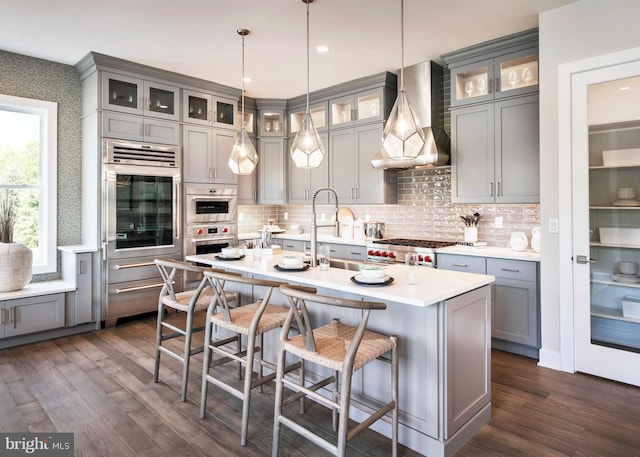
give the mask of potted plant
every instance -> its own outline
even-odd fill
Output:
[[[13,243],[13,234],[16,218],[16,204],[13,195],[6,188],[0,195],[0,292],[7,292],[21,289],[32,280],[32,268],[33,254],[31,249],[20,243]]]

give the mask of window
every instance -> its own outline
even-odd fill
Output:
[[[10,193],[18,205],[13,240],[24,244],[33,249],[33,274],[50,273],[57,270],[56,258],[57,208],[56,200],[57,117],[57,103],[4,95],[0,95],[0,191]]]

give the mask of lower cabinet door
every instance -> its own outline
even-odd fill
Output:
[[[537,302],[536,282],[522,281],[500,278],[496,278],[494,285],[494,293],[492,311],[492,337],[531,346],[538,347]]]
[[[65,312],[65,293],[54,294],[10,300],[5,302],[4,337],[10,337],[62,327],[64,326]]]

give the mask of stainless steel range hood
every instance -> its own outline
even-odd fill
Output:
[[[404,68],[404,85],[408,100],[416,114],[425,134],[426,141],[425,145],[416,158],[399,160],[390,158],[383,148],[374,157],[371,162],[373,168],[384,169],[431,168],[450,165],[450,139],[444,128],[444,95],[443,86],[444,72],[441,66],[432,61],[427,61]]]

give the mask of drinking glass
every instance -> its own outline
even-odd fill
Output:
[[[266,122],[265,125],[265,130],[268,132],[272,131],[271,130],[271,124],[270,122]]]
[[[318,259],[321,272],[322,271],[328,271],[330,267],[330,245],[322,245],[324,246],[319,246],[318,250],[319,254]]]
[[[527,67],[526,66],[523,70],[522,74],[522,78],[526,83],[527,85],[533,78],[533,76],[531,70]]]
[[[486,82],[484,78],[481,78],[477,80],[477,89],[480,94],[485,94],[486,88]]]
[[[252,253],[254,261],[255,260],[260,260],[262,256],[262,242],[260,239],[257,239],[253,240],[253,249]]]
[[[508,78],[508,80],[512,87],[514,87],[518,84],[519,80],[518,76],[516,72],[512,70],[513,71],[510,71]]]
[[[414,253],[407,253],[405,256],[405,273],[406,283],[409,285],[414,285],[418,284],[418,255]]]
[[[468,97],[470,97],[473,93],[475,89],[473,81],[467,81],[465,85],[465,92],[466,92]]]

